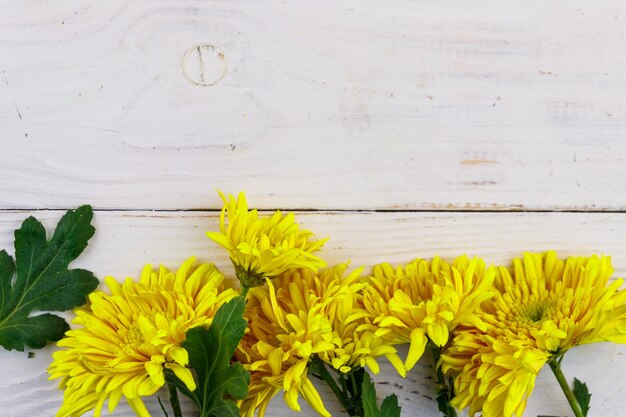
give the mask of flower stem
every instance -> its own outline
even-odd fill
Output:
[[[321,378],[331,389],[344,408],[344,409],[349,410],[350,407],[346,398],[344,394],[330,374],[326,368],[325,364],[321,361],[317,360],[318,362],[315,368]]]
[[[352,395],[354,398],[358,398],[359,396],[359,391],[354,374],[354,372],[350,372],[350,378],[352,389]]]
[[[440,347],[431,342],[428,342],[427,347],[431,352],[432,356],[436,379],[436,391],[438,408],[444,417],[457,417],[456,411],[450,403],[453,396],[453,389],[452,384],[448,385],[446,382],[445,376],[442,370],[439,366],[439,362],[441,355],[441,351]]]
[[[169,417],[169,415],[166,410],[161,400],[160,396],[157,396],[157,399],[160,406],[165,416],[165,417]]]
[[[181,411],[179,399],[176,387],[174,385],[167,383],[170,397],[170,401],[174,414],[175,417],[182,417],[182,411]]]
[[[339,376],[339,382],[340,380],[341,387],[344,397],[344,398],[348,398],[349,394],[349,391],[346,382],[346,378],[342,375]]]
[[[560,386],[568,401],[573,412],[576,417],[584,417],[584,416],[574,395],[566,380],[566,379],[561,369],[560,360],[554,359],[548,362],[550,367],[554,374]]]
[[[242,288],[241,292],[241,296],[243,296],[245,298],[250,288],[251,287],[249,287],[245,285]]]

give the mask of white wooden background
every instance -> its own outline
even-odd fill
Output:
[[[179,0],[87,1],[4,0],[0,6],[0,248],[12,248],[12,231],[33,211],[51,227],[65,209],[89,202],[96,210],[97,235],[78,264],[102,276],[135,276],[144,263],[163,263],[174,268],[191,253],[228,270],[226,256],[203,235],[217,226],[220,202],[213,189],[234,193],[244,188],[255,208],[299,210],[302,224],[331,239],[323,253],[330,263],[351,259],[354,265],[408,261],[415,257],[478,255],[490,262],[505,263],[525,250],[558,249],[563,255],[599,252],[612,255],[617,276],[626,276],[626,9],[622,0],[519,1],[363,0],[302,2],[237,0],[223,1]],[[27,353],[0,351],[0,417],[52,417],[61,402],[61,394],[45,374],[52,346],[28,358]],[[620,415],[626,393],[626,347],[606,344],[577,348],[566,357],[565,372],[587,382],[592,392],[592,416]],[[377,378],[381,394],[398,392],[406,416],[437,417],[425,362],[404,381],[387,367]],[[572,415],[551,374],[542,371],[526,415]],[[294,415],[278,397],[271,407],[272,416]],[[328,393],[326,402],[333,415],[343,415]],[[114,415],[128,417],[133,413],[122,403]]]

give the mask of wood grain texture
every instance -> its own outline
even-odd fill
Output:
[[[626,276],[626,214],[600,213],[586,214],[556,213],[312,213],[298,213],[300,223],[316,232],[319,237],[332,236],[323,252],[324,258],[331,264],[351,259],[354,266],[389,261],[393,263],[407,262],[417,256],[430,257],[435,254],[450,258],[462,253],[486,257],[488,263],[505,264],[525,250],[557,249],[564,255],[604,252],[613,256],[617,276]],[[192,253],[204,261],[214,261],[227,275],[231,270],[225,253],[204,236],[204,231],[217,229],[218,213],[160,212],[97,212],[95,219],[97,232],[86,252],[75,265],[92,269],[100,278],[109,273],[120,279],[126,276],[136,276],[144,263],[163,263],[173,269]],[[61,395],[54,382],[47,381],[45,373],[53,348],[49,347],[29,359],[26,353],[0,351],[0,366],[4,376],[0,384],[0,417],[28,417],[52,415],[61,402]],[[598,344],[575,349],[566,356],[565,371],[570,379],[575,376],[588,383],[593,394],[592,415],[620,415],[622,408],[619,399],[626,395],[624,380],[626,346]],[[388,364],[384,365],[381,374],[377,376],[381,396],[394,392],[398,394],[406,416],[437,417],[436,405],[428,397],[432,397],[429,362],[424,360],[407,379],[399,378]],[[567,405],[547,368],[540,375],[526,415],[568,415]],[[12,247],[11,232],[29,212],[0,213],[0,248]],[[57,211],[40,211],[35,213],[50,229],[62,213]],[[271,416],[294,415],[277,396],[271,407]],[[324,391],[323,396],[334,417],[344,415],[329,393]],[[122,403],[114,415],[121,417],[132,417],[132,412]],[[157,402],[149,404],[155,416],[161,416]],[[317,415],[307,407],[303,407],[303,417]]]
[[[488,263],[506,264],[525,250],[557,249],[562,255],[601,253],[612,255],[617,276],[626,276],[626,54],[626,15],[621,0],[590,2],[586,0],[505,2],[442,0],[361,0],[300,2],[236,0],[109,0],[105,2],[25,0],[6,0],[0,16],[0,248],[12,248],[12,232],[33,209],[63,209],[89,203],[102,210],[96,213],[97,234],[77,265],[93,270],[98,276],[136,276],[145,262],[175,267],[191,254],[215,263],[230,277],[229,258],[203,235],[217,228],[219,202],[214,187],[233,193],[246,189],[252,207],[313,209],[299,214],[301,222],[321,237],[332,236],[323,253],[330,264],[351,260],[353,267],[387,261],[398,263],[439,254],[447,259],[463,253],[485,257]],[[0,417],[34,417],[54,415],[62,396],[45,374],[53,346],[29,356],[25,353],[0,351]],[[591,415],[623,415],[620,399],[626,396],[624,346],[605,344],[577,348],[566,356],[565,374],[587,381],[593,394]],[[379,394],[398,393],[406,416],[437,417],[427,360],[406,379],[399,378],[386,363],[378,377]],[[542,371],[526,415],[570,415],[550,372]],[[51,229],[62,211],[44,210],[35,213]],[[270,408],[274,417],[293,415],[278,396]],[[344,415],[327,390],[323,395],[334,417]],[[121,403],[115,416],[133,417],[129,407]],[[155,400],[148,405],[154,416],[162,415]],[[316,415],[303,403],[303,417]]]
[[[412,212],[408,213],[334,212],[299,212],[297,218],[302,227],[314,231],[318,238],[331,237],[321,253],[329,265],[350,261],[354,267],[369,266],[383,262],[395,264],[408,262],[417,257],[432,258],[435,254],[449,260],[461,254],[483,257],[488,264],[506,265],[525,251],[557,250],[562,256],[585,255],[600,253],[612,256],[616,277],[626,277],[626,213],[430,213]],[[206,237],[205,231],[219,231],[219,212],[120,212],[96,211],[94,222],[97,232],[83,255],[75,262],[76,266],[90,269],[98,276],[112,275],[120,280],[128,276],[136,276],[145,263],[162,264],[174,269],[190,256],[196,256],[200,260],[213,262],[228,276],[234,276],[228,257],[224,250]],[[0,213],[0,248],[5,248],[12,254],[13,232],[28,215],[35,215],[51,231],[63,212],[45,211],[13,211]]]
[[[111,0],[104,2],[5,1],[0,18],[0,191],[0,208],[64,208],[88,202],[99,208],[158,209],[217,208],[220,202],[210,192],[216,186],[233,193],[245,187],[258,207],[343,209],[562,210],[626,210],[626,140],[626,57],[622,52],[626,33],[626,18],[621,0],[550,2],[533,0],[512,4],[489,1],[321,1],[305,5],[284,1]],[[224,58],[208,55],[188,63],[191,76],[215,77],[227,61],[223,78],[208,88],[187,81],[180,66],[183,54],[199,44],[211,44],[224,52]]]

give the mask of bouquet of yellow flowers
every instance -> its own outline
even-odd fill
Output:
[[[0,345],[7,349],[38,348],[53,340],[59,345],[49,369],[50,379],[59,379],[65,397],[56,417],[77,417],[91,410],[98,417],[105,406],[112,413],[123,397],[139,417],[150,417],[143,400],[167,388],[173,416],[182,417],[179,395],[188,397],[202,417],[264,416],[271,398],[280,393],[291,410],[299,411],[301,398],[323,417],[331,416],[313,380],[325,382],[350,417],[400,417],[401,409],[393,393],[379,405],[370,375],[380,372],[379,360],[387,360],[403,378],[427,352],[433,364],[437,405],[444,417],[455,417],[458,410],[468,409],[470,416],[497,417],[521,417],[540,370],[547,364],[554,374],[576,417],[588,416],[590,395],[585,384],[575,379],[573,390],[560,369],[564,354],[575,346],[596,342],[626,343],[626,290],[620,290],[623,280],[614,278],[609,257],[601,256],[561,258],[554,252],[526,253],[509,266],[489,266],[481,259],[461,256],[449,262],[439,258],[413,260],[404,265],[378,264],[368,273],[363,266],[351,270],[348,262],[328,267],[317,254],[327,241],[300,227],[293,213],[276,212],[264,215],[248,208],[245,196],[220,195],[224,203],[218,232],[207,232],[208,237],[227,250],[239,285],[235,289],[213,263],[198,263],[192,256],[175,271],[146,265],[138,280],[105,277],[106,290],[95,290],[98,281],[88,270],[68,269],[69,263],[81,254],[94,232],[89,205],[66,213],[49,242],[42,225],[31,216],[16,233],[15,261],[4,251],[0,252]],[[73,309],[75,313],[72,330],[63,319],[50,313],[32,316],[31,312]],[[408,350],[397,349],[406,343]]]

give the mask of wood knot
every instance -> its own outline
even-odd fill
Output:
[[[183,56],[182,61],[182,71],[184,76],[190,83],[200,86],[210,86],[214,85],[222,79],[226,73],[227,69],[227,60],[224,51],[218,47],[210,44],[199,44],[188,49]]]

